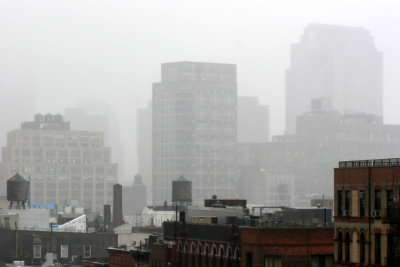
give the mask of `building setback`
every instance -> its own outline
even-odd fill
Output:
[[[316,24],[310,24],[305,29],[300,42],[291,46],[291,60],[290,67],[286,73],[286,133],[293,135],[296,131],[296,117],[310,110],[310,104],[312,100],[317,100],[314,104],[325,110],[336,110],[342,113],[364,113],[382,116],[382,54],[376,49],[373,39],[368,31],[363,28]]]
[[[224,64],[192,62],[162,63],[162,78],[160,83],[153,84],[153,204],[161,204],[165,201],[171,201],[171,181],[182,175],[193,182],[193,202],[198,203],[214,194],[220,197],[230,197],[235,186],[236,170],[236,105],[237,99],[236,66],[232,64]]]
[[[384,159],[349,161],[340,162],[339,167],[334,169],[335,203],[335,222],[334,226],[335,236],[335,266],[400,266],[400,208],[399,201],[400,179],[400,158],[392,159]]]
[[[23,176],[30,180],[30,194],[32,203],[55,203],[61,207],[68,200],[78,200],[84,207],[93,211],[101,210],[104,204],[112,204],[112,186],[118,181],[117,164],[111,162],[111,149],[104,146],[104,136],[103,132],[76,131],[70,130],[69,122],[65,122],[61,115],[46,115],[36,114],[33,122],[23,122],[20,129],[8,132],[7,146],[2,148],[2,161],[0,171],[0,194],[5,194],[5,181],[18,172]]]

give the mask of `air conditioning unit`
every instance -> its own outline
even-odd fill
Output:
[[[344,216],[351,216],[351,211],[349,210],[344,210]]]
[[[372,210],[371,215],[373,217],[380,217],[381,216],[380,211],[381,210]]]
[[[360,191],[359,194],[359,198],[365,198],[365,191]]]

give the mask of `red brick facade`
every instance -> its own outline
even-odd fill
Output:
[[[120,249],[114,248],[110,248],[108,249],[107,249],[109,253],[109,267],[149,267],[148,259],[145,257],[141,260],[134,256],[134,254],[132,250]]]
[[[164,237],[164,266],[189,267],[266,267],[273,266],[277,267],[304,266],[332,266],[334,249],[333,242],[333,229],[321,228],[273,229],[224,226],[213,227],[209,225],[186,225],[178,224],[170,223],[164,223],[167,233]],[[270,257],[275,264],[267,264]]]
[[[247,267],[251,259],[253,267],[262,267],[266,266],[266,261],[268,261],[268,257],[281,260],[280,266],[321,266],[319,265],[310,265],[314,261],[323,261],[327,263],[325,266],[329,266],[329,262],[332,262],[334,250],[333,241],[333,229],[329,228],[291,229],[275,229],[241,228],[241,267]]]

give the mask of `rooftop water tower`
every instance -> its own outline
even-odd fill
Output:
[[[172,202],[177,205],[178,204],[185,205],[183,204],[189,205],[192,201],[192,181],[185,179],[182,174],[177,180],[172,181]]]
[[[25,205],[30,199],[30,183],[29,181],[24,179],[19,173],[18,173],[14,175],[14,176],[7,180],[7,199],[10,203],[10,210],[15,202],[16,203],[16,207],[17,209],[21,208],[25,209]]]

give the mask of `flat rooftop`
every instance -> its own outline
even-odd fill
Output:
[[[339,169],[354,168],[378,167],[396,166],[400,166],[400,158],[389,158],[387,159],[381,159],[363,160],[343,161],[339,161]]]

